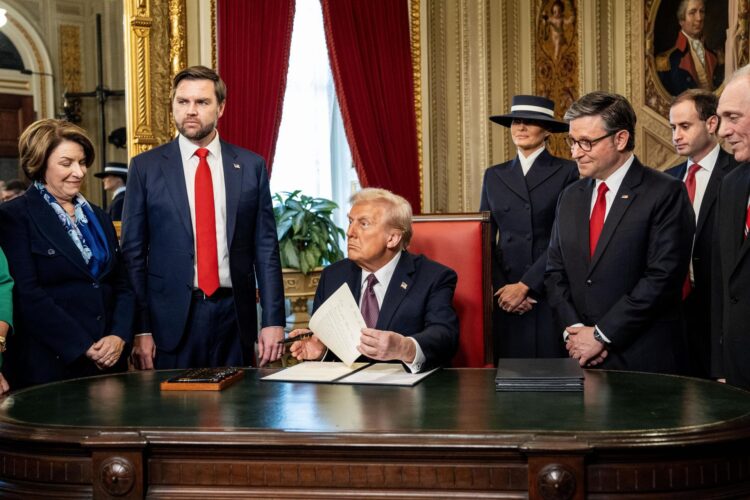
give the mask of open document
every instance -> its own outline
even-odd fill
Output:
[[[311,318],[309,324],[310,330],[345,364],[350,367],[361,354],[357,349],[359,342],[361,331],[366,325],[359,308],[347,284],[344,284],[321,305],[317,309]]]
[[[344,384],[390,385],[399,386],[413,386],[436,371],[437,368],[429,371],[415,374],[406,371],[400,363],[355,363],[350,367],[340,362],[326,362],[306,361],[262,378],[265,381],[306,382],[322,382]]]

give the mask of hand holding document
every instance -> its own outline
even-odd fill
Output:
[[[311,318],[309,324],[310,328],[323,343],[329,349],[348,366],[352,365],[360,355],[357,347],[360,341],[361,331],[366,325],[359,308],[347,284],[343,284],[340,288],[329,297],[315,312]]]

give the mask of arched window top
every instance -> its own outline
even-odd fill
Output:
[[[22,70],[25,69],[24,63],[18,50],[9,38],[0,31],[0,69]]]

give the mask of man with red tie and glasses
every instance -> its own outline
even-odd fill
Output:
[[[254,358],[254,342],[258,339],[258,365],[278,359],[284,350],[277,342],[283,339],[284,311],[283,291],[276,231],[265,161],[256,154],[220,140],[215,127],[225,108],[226,86],[217,73],[207,67],[195,66],[183,70],[174,77],[172,91],[172,113],[179,135],[175,140],[133,158],[127,184],[122,235],[122,249],[137,296],[136,334],[132,354],[135,366],[141,369],[231,366],[251,364]],[[257,332],[256,303],[256,279],[259,287],[262,310],[261,331]]]
[[[716,365],[712,367],[718,374],[725,377],[727,383],[750,389],[750,242],[748,235],[750,224],[750,165],[744,162],[750,161],[750,65],[741,68],[734,74],[721,95],[717,111],[721,120],[719,135],[732,150],[735,160],[743,163],[725,177],[719,192],[717,211],[717,247],[713,253],[714,263],[712,278],[713,284],[713,310],[714,316],[712,332],[721,348],[721,356],[715,357]]]
[[[682,286],[687,273],[695,225],[693,213],[685,188],[679,180],[642,165],[633,154],[636,116],[629,102],[620,95],[594,91],[573,103],[565,116],[570,125],[568,143],[583,178],[567,187],[560,196],[550,243],[545,281],[551,306],[561,324],[566,325],[567,351],[584,366],[598,366],[609,369],[672,373],[683,372],[687,362],[681,299]]]
[[[669,114],[673,143],[678,154],[687,157],[686,161],[665,172],[683,181],[695,213],[696,227],[690,270],[683,285],[683,295],[689,356],[688,374],[706,378],[711,376],[711,356],[719,352],[718,346],[711,346],[711,272],[712,250],[715,246],[714,233],[716,214],[716,200],[722,180],[737,164],[732,155],[724,151],[718,143],[717,131],[719,126],[719,119],[716,113],[718,98],[714,93],[700,89],[691,89],[679,95],[672,103]]]
[[[324,268],[317,288],[314,303],[315,310],[345,283],[358,303],[367,327],[362,329],[358,351],[369,360],[401,362],[413,373],[449,364],[458,347],[459,329],[457,315],[451,303],[458,277],[453,270],[422,255],[415,255],[406,251],[412,232],[411,224],[412,210],[407,200],[384,189],[366,188],[352,196],[347,233],[347,258]],[[315,336],[292,343],[290,353],[299,360],[333,359],[332,353],[327,353],[324,344]],[[299,329],[290,333],[291,338],[310,330]]]

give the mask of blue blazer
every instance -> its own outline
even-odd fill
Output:
[[[375,329],[392,331],[415,338],[427,359],[421,370],[449,364],[458,347],[459,329],[458,319],[452,304],[457,277],[454,271],[422,255],[415,255],[403,251],[386,292]],[[357,302],[360,298],[362,269],[351,260],[345,259],[324,268],[314,298],[314,310],[346,282]]]
[[[625,176],[608,214],[594,256],[589,257],[589,222],[594,179],[581,179],[564,190],[559,201],[548,254],[546,282],[550,304],[562,325],[567,326],[579,323],[589,326],[597,325],[610,340],[609,353],[601,368],[674,373],[684,371],[686,351],[682,316],[681,291],[688,268],[695,223],[692,209],[684,185],[670,176],[643,166],[636,158]]]
[[[84,355],[93,343],[105,336],[115,334],[127,342],[132,341],[132,326],[134,307],[134,295],[129,283],[113,226],[109,217],[97,206],[92,207],[106,235],[110,257],[100,276],[96,278],[91,274],[78,250],[53,211],[33,185],[24,195],[0,206],[0,243],[7,256],[11,274],[15,280],[14,295],[14,334],[8,341],[8,349],[4,370],[13,389],[63,379],[101,373]],[[122,355],[119,368],[123,368],[126,355]]]
[[[547,259],[547,251],[558,198],[564,188],[579,178],[579,173],[575,162],[552,156],[546,149],[537,158],[525,177],[518,158],[489,168],[485,172],[482,188],[480,210],[491,212],[491,239],[493,286],[494,291],[507,284],[521,281],[531,288],[530,295],[538,301],[532,310],[524,315],[510,314],[502,310],[494,299],[493,327],[495,340],[495,357],[533,358],[538,357],[567,357],[562,339],[561,328],[556,323],[547,303],[544,287],[544,275]]]
[[[694,276],[694,288],[684,303],[689,346],[691,351],[691,374],[707,377],[711,374],[711,358],[720,354],[720,344],[713,345],[711,336],[705,333],[711,331],[711,313],[712,309],[711,292],[711,271],[713,254],[716,243],[716,202],[723,178],[736,167],[737,163],[732,155],[721,149],[711,174],[701,203],[700,212],[697,216],[697,223],[692,254],[692,260]],[[687,169],[687,161],[668,169],[667,173],[682,181]]]
[[[133,158],[129,169],[122,228],[122,249],[137,297],[136,331],[153,333],[157,349],[173,351],[182,339],[188,317],[194,280],[194,236],[179,143],[175,140]],[[226,226],[230,270],[235,306],[245,360],[253,359],[253,344],[257,338],[256,279],[259,285],[263,327],[285,325],[283,290],[275,222],[264,160],[253,152],[221,141],[226,197]]]

